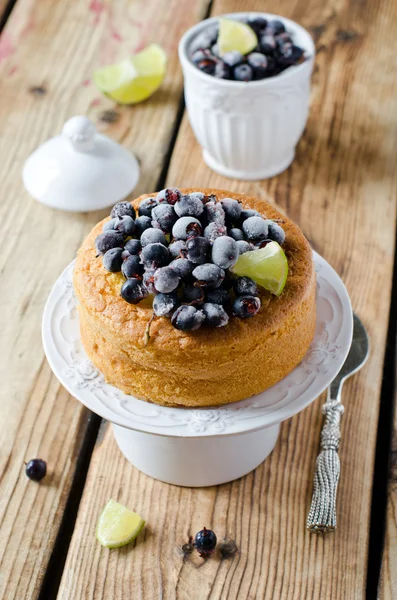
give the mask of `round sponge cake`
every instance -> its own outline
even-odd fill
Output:
[[[152,299],[148,298],[137,305],[128,304],[119,294],[124,279],[121,273],[110,273],[104,269],[101,258],[96,258],[95,239],[101,232],[106,219],[95,226],[78,251],[74,274],[74,288],[78,300],[82,341],[88,356],[109,382],[126,393],[144,400],[167,406],[201,407],[225,404],[241,400],[261,392],[278,382],[299,364],[309,347],[314,335],[316,317],[315,296],[315,275],[311,248],[299,228],[266,202],[237,193],[214,189],[189,188],[180,190],[185,193],[197,191],[216,195],[218,200],[228,196],[240,200],[245,208],[255,209],[268,219],[286,219],[283,228],[287,236],[283,247],[288,260],[289,272],[285,288],[278,298],[260,287],[261,309],[254,318],[244,319],[231,317],[227,326],[218,328],[202,327],[198,330],[187,333],[174,328],[167,317],[155,318],[151,324],[149,342],[145,333],[152,314]],[[154,194],[146,194],[132,202],[137,209],[142,199]]]

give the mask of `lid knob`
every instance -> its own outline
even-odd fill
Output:
[[[62,129],[62,135],[70,141],[76,151],[85,152],[92,150],[94,146],[94,138],[97,132],[94,124],[91,120],[84,116],[74,116],[65,123]]]

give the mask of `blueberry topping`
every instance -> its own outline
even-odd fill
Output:
[[[211,222],[207,226],[204,231],[204,237],[208,239],[210,243],[213,243],[216,238],[223,236],[227,234],[227,230],[225,225],[219,224],[215,222]]]
[[[230,302],[230,297],[228,291],[221,286],[215,289],[209,288],[206,289],[206,300],[208,303],[226,305]]]
[[[223,269],[216,265],[211,263],[208,263],[197,266],[193,271],[193,275],[197,280],[198,284],[201,286],[206,286],[217,287],[221,284],[225,277],[225,273]]]
[[[123,234],[124,237],[132,236],[135,232],[135,222],[132,217],[128,215],[124,215],[124,216],[117,218],[113,228]]]
[[[249,296],[238,296],[234,301],[232,307],[232,311],[234,316],[242,318],[250,318],[256,315],[260,308],[261,304],[259,297]]]
[[[146,198],[140,203],[138,211],[140,217],[141,216],[151,217],[152,210],[156,207],[158,203],[156,199],[154,198]]]
[[[242,228],[248,240],[258,241],[262,240],[267,239],[268,233],[268,222],[261,217],[253,216],[245,220],[242,226]]]
[[[205,318],[204,313],[193,306],[182,305],[174,313],[171,320],[172,325],[177,329],[183,331],[192,331],[198,329],[201,325]]]
[[[228,231],[228,236],[233,238],[236,241],[244,240],[244,234],[242,230],[237,228],[233,228]]]
[[[103,227],[103,232],[111,230],[114,230],[115,228],[114,226],[118,219],[117,218],[113,218],[105,223]]]
[[[237,261],[239,254],[237,243],[234,239],[228,236],[217,237],[214,242],[212,248],[212,262],[218,266],[222,269],[226,269],[234,265]]]
[[[121,295],[124,300],[131,304],[137,304],[147,296],[147,291],[144,285],[137,279],[132,278],[125,281],[121,288]]]
[[[129,216],[133,219],[135,219],[136,215],[135,209],[134,208],[130,202],[126,201],[123,201],[118,203],[112,208],[111,212],[111,216],[112,218],[125,216]]]
[[[224,63],[228,66],[232,68],[238,65],[243,63],[244,59],[244,57],[240,52],[236,51],[231,51],[224,54],[223,59]]]
[[[122,262],[122,257],[123,249],[120,247],[112,248],[106,252],[103,256],[103,265],[106,270],[110,272],[118,272],[121,270]]]
[[[242,210],[241,203],[236,200],[229,198],[225,198],[220,202],[224,210],[227,223],[232,223],[237,222],[241,214]]]
[[[135,220],[136,234],[140,236],[141,236],[144,231],[152,227],[151,222],[152,222],[151,217],[147,216],[140,216]]]
[[[169,293],[173,291],[178,287],[180,279],[176,272],[168,266],[169,267],[158,268],[154,274],[154,284],[155,288],[158,292],[165,293]]]
[[[193,217],[189,217],[185,216],[178,219],[174,225],[172,230],[172,234],[175,239],[180,239],[185,240],[191,237],[197,236],[201,235],[202,231],[202,227],[200,221]]]
[[[229,317],[221,304],[215,303],[205,303],[203,306],[203,311],[206,318],[207,323],[214,327],[221,327],[227,325],[229,320]]]
[[[128,252],[131,255],[138,255],[140,252],[142,248],[140,240],[136,239],[131,239],[126,242],[124,246],[124,250]]]
[[[95,241],[95,245],[97,253],[97,255],[102,255],[112,248],[119,247],[123,246],[124,239],[124,235],[117,231],[110,230],[98,235]]]
[[[180,199],[182,195],[179,189],[175,188],[168,188],[161,190],[157,195],[156,200],[160,203],[164,203],[174,205]]]
[[[187,285],[183,292],[183,302],[197,306],[199,306],[204,302],[205,296],[204,290],[200,286]]]
[[[239,240],[235,243],[237,243],[238,250],[240,255],[251,250],[252,250],[252,248],[248,242],[244,240]]]
[[[163,244],[159,243],[152,243],[145,246],[142,250],[141,255],[141,259],[145,266],[149,266],[157,268],[166,265],[169,261],[169,256],[167,248]]]
[[[184,240],[178,240],[176,241],[171,243],[168,248],[170,254],[172,258],[183,258],[187,256],[187,252],[186,243]]]
[[[139,256],[135,255],[131,255],[122,263],[121,270],[123,275],[127,278],[138,277],[138,278],[142,276],[144,271],[143,266],[140,261]]]
[[[205,205],[205,209],[208,221],[216,223],[220,225],[225,225],[225,213],[222,206],[218,201],[213,200],[206,203]]]
[[[164,234],[160,229],[154,228],[147,228],[142,234],[140,240],[143,249],[147,244],[159,243],[163,245],[167,244],[166,238]]]
[[[45,477],[47,470],[47,463],[41,459],[37,458],[35,459],[31,459],[26,465],[25,472],[28,478],[34,481],[41,481]]]
[[[252,80],[253,78],[253,69],[247,64],[243,64],[234,68],[234,79],[238,81],[248,82]]]
[[[201,199],[195,196],[191,195],[184,195],[175,205],[175,212],[179,217],[188,216],[199,218],[202,213],[203,213],[204,209],[203,203]]]
[[[170,233],[174,224],[178,218],[173,206],[166,204],[161,204],[153,209],[152,214],[152,226],[160,228],[164,233]]]
[[[207,260],[207,256],[210,246],[209,240],[202,236],[198,236],[189,239],[186,244],[187,252],[187,256],[190,261],[195,264],[204,264]]]
[[[248,277],[239,277],[234,281],[233,288],[236,296],[258,296],[258,291],[256,283],[252,279]]]
[[[182,279],[186,277],[191,274],[195,266],[191,261],[186,258],[177,258],[171,262],[168,266],[176,273],[178,277]]]
[[[156,316],[160,317],[165,316],[169,317],[178,306],[179,306],[180,302],[176,293],[172,292],[173,293],[166,294],[160,293],[156,295],[153,301],[153,310]]]
[[[201,557],[206,557],[212,554],[215,550],[217,542],[217,537],[213,531],[209,530],[204,527],[203,530],[198,532],[195,537],[194,545]]]
[[[284,243],[285,239],[285,233],[282,227],[276,223],[272,221],[267,221],[268,225],[268,236],[267,236],[269,240],[274,241],[281,245]]]

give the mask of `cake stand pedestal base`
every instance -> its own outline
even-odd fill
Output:
[[[235,435],[199,437],[179,437],[165,436],[132,430],[113,424],[114,436],[121,451],[130,463],[149,476],[171,484],[190,487],[202,487],[222,484],[239,478],[249,473],[265,460],[275,446],[279,433],[279,424],[252,432]]]

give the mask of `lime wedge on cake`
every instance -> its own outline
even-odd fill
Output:
[[[218,42],[219,53],[221,57],[226,53],[232,51],[237,51],[244,55],[247,54],[256,48],[258,44],[258,40],[256,35],[252,29],[245,23],[229,19],[220,19]]]
[[[161,84],[164,78],[166,69],[166,55],[162,48],[156,44],[151,44],[143,50],[130,58],[124,60],[117,64],[108,66],[100,69],[95,72],[93,78],[95,84],[99,90],[120,104],[134,104],[143,101],[153,94]]]
[[[110,548],[115,548],[123,546],[135,539],[144,527],[145,521],[136,513],[130,510],[121,504],[111,499],[102,511],[97,525],[96,534],[97,539],[101,545]]]
[[[247,252],[241,255],[234,266],[230,270],[239,276],[246,276],[251,278],[259,285],[270,292],[278,296],[282,293],[287,279],[288,271],[288,262],[285,253],[279,244],[273,241],[269,243],[263,248]]]

